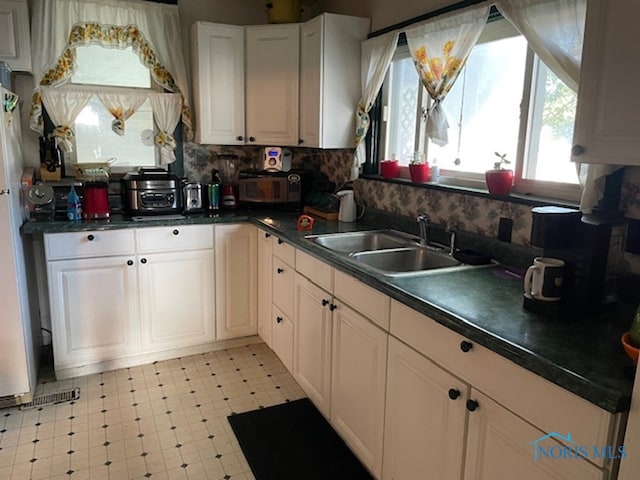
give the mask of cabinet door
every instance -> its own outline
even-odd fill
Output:
[[[277,306],[273,305],[272,320],[273,324],[272,335],[272,348],[289,372],[293,373],[294,343],[294,326],[292,320],[280,310]]]
[[[341,302],[336,302],[336,308],[333,313],[332,367],[331,386],[331,422],[334,427],[363,463],[379,479],[381,474],[386,380],[387,345],[388,334]]]
[[[28,6],[26,0],[0,0],[0,60],[6,62],[13,71],[24,71],[31,72],[32,68],[31,61],[30,31]]]
[[[540,480],[602,480],[607,478],[607,473],[585,460],[573,458],[535,458],[535,442],[544,436],[544,432],[537,429],[478,391],[472,388],[471,398],[478,403],[477,409],[469,414],[467,445],[464,479],[469,480]],[[538,445],[555,445],[558,452],[566,448],[554,440],[548,438]]]
[[[258,277],[257,287],[258,333],[261,338],[267,345],[273,349],[272,340],[273,321],[272,320],[272,261],[271,234],[263,230],[259,229],[257,239],[257,251],[258,263],[257,267]]]
[[[219,340],[257,334],[257,230],[255,226],[244,224],[215,226],[216,330],[216,338]]]
[[[635,55],[636,45],[640,44],[640,30],[637,26],[637,21],[640,16],[640,3],[626,0],[590,0],[588,4],[574,137],[573,160],[577,162],[634,165],[640,165],[640,123],[637,119],[637,113],[640,109],[640,97],[635,93],[640,82],[640,64],[628,60]]]
[[[193,25],[191,32],[191,44],[196,122],[196,142],[202,144],[244,144],[244,111],[244,27],[238,26],[198,22]]]
[[[113,257],[48,262],[49,295],[50,300],[55,368],[80,366],[89,363],[96,363],[117,359],[138,351],[137,320],[138,314],[137,309],[138,285],[136,275],[136,268],[133,256],[117,256]]]
[[[285,24],[281,25],[251,26],[246,27],[246,130],[248,143],[263,145],[292,146],[298,145],[299,86],[299,24]]]
[[[330,414],[331,335],[332,334],[331,295],[297,273],[295,280],[295,303],[294,326],[295,331],[294,354],[294,377],[319,410],[328,418]]]
[[[273,290],[273,303],[279,307],[289,318],[294,318],[294,294],[295,270],[290,266],[274,255],[272,261],[273,274],[272,278]]]
[[[412,480],[423,477],[429,471],[429,478],[446,480],[461,479],[464,446],[466,413],[465,403],[468,393],[468,386],[404,344],[390,336],[387,377],[387,397],[385,421],[383,469],[382,478],[386,480]]]
[[[321,147],[321,129],[322,107],[321,96],[323,67],[322,63],[323,41],[323,17],[319,16],[302,25],[300,37],[300,96],[303,100],[300,104],[300,137],[302,141],[301,145],[307,147]]]
[[[139,256],[138,265],[140,288],[142,344],[144,352],[199,345],[215,341],[214,283],[213,250],[201,250],[201,251],[177,252]]]

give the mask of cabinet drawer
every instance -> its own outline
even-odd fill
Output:
[[[210,225],[191,225],[187,226],[155,227],[136,229],[136,244],[138,253],[147,253],[179,251],[202,249],[209,249],[213,248],[213,227]]]
[[[286,315],[274,304],[272,307],[272,315],[273,327],[272,336],[273,350],[280,359],[289,372],[293,374],[294,346],[294,325],[291,319]]]
[[[295,268],[295,248],[291,245],[280,239],[274,236],[272,239],[272,244],[273,254],[291,266]]]
[[[109,256],[118,255],[130,255],[134,254],[134,234],[133,230],[122,229],[124,230],[96,231],[78,232],[47,234],[44,237],[46,257],[47,260],[53,260]]]
[[[462,379],[545,432],[570,432],[580,445],[610,445],[615,427],[615,416],[576,395],[503,357],[487,348],[475,343],[439,324],[434,320],[395,301],[391,301],[391,334]],[[472,346],[465,353],[460,346],[464,340]],[[592,459],[596,463],[604,465],[605,459]]]
[[[294,289],[295,273],[294,269],[282,260],[274,256],[273,258],[272,293],[273,303],[279,307],[288,317],[293,318],[294,304]]]
[[[314,257],[299,250],[296,250],[295,259],[296,270],[303,275],[327,291],[331,293],[333,292],[333,268],[327,264],[319,260]]]
[[[386,331],[389,330],[390,298],[384,294],[370,287],[348,275],[338,270],[334,270],[334,295],[371,320]]]

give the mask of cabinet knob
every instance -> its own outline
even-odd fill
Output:
[[[329,300],[325,299],[322,299],[322,303],[321,301],[323,307],[327,306],[330,303]]]
[[[128,266],[132,266],[134,264],[133,260],[128,260],[127,263]]]
[[[281,239],[278,239],[277,243],[279,244],[279,245],[284,243],[285,242]]]
[[[89,234],[87,237],[87,240],[90,241],[94,241],[95,237],[93,234]]]
[[[337,305],[333,304],[332,303],[329,307],[332,312],[338,308]]]
[[[451,400],[455,400],[460,397],[461,393],[458,389],[452,388],[448,390],[448,395]]]
[[[236,138],[237,141],[241,141],[245,138],[244,137],[240,135],[236,137]]]
[[[305,142],[304,141],[301,137],[298,141],[298,144],[301,145]]]
[[[585,150],[584,146],[577,144],[575,145],[573,145],[571,149],[571,154],[575,156],[579,156],[583,154],[585,151]]]
[[[147,263],[147,259],[145,258],[143,258],[139,261],[143,264],[146,264]]]
[[[278,316],[277,318],[276,316],[276,321],[278,324],[282,322],[283,321],[283,317]]]
[[[284,269],[282,268],[277,268],[277,272],[278,274],[282,274],[284,271]]]
[[[476,410],[479,406],[478,402],[477,401],[472,399],[468,399],[466,403],[466,407],[468,411],[472,412]]]
[[[460,348],[464,353],[468,352],[473,348],[473,344],[470,342],[466,341],[462,341],[460,344]]]
[[[250,142],[254,142],[256,141],[255,137],[251,136],[250,135],[249,140]]]
[[[174,229],[172,232],[175,236],[179,235],[179,231],[178,229]]]
[[[265,233],[264,236],[266,238],[270,238],[271,236],[271,234],[269,233]]]

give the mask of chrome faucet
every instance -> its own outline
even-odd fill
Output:
[[[416,218],[419,225],[420,231],[420,245],[427,246],[429,242],[429,217],[425,214],[419,214]]]

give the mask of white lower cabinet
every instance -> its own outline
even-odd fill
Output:
[[[257,334],[257,228],[251,225],[240,223],[239,224],[219,225],[215,226],[215,269],[216,287],[215,291],[216,305],[216,338],[220,340]]]
[[[186,347],[215,341],[214,278],[213,253],[210,249],[191,251],[143,255],[138,258],[140,288],[142,345],[143,351],[164,350],[168,348]]]
[[[88,364],[113,361],[137,352],[139,348],[138,323],[137,273],[134,254],[127,256],[75,259],[48,262],[49,295],[52,320],[52,334],[56,370]]]
[[[294,345],[295,351],[293,376],[318,409],[325,417],[329,418],[330,412],[332,318],[332,295],[297,273],[295,277],[294,313],[295,337]]]
[[[257,240],[257,269],[258,281],[257,298],[258,332],[259,336],[267,345],[273,349],[272,340],[273,331],[272,318],[272,247],[272,235],[264,230],[258,229]]]
[[[469,394],[467,385],[426,358],[391,336],[389,343],[384,443],[383,480],[414,480],[429,472],[429,478],[444,480],[461,479],[466,417],[465,400]]]
[[[336,430],[369,470],[379,479],[382,469],[382,453],[385,403],[387,344],[388,334],[377,326],[342,302],[335,301],[333,315],[331,394],[331,422]]]
[[[294,345],[294,324],[290,317],[286,315],[274,304],[272,307],[272,314],[270,318],[272,321],[272,349],[280,359],[289,372],[293,373]]]

